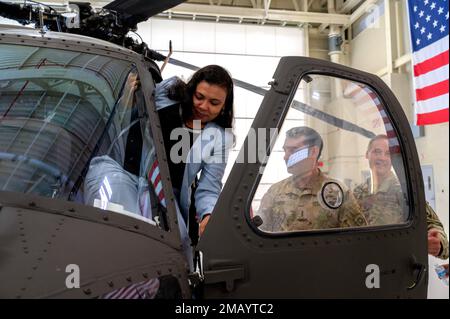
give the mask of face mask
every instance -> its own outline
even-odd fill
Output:
[[[287,169],[289,173],[295,176],[301,176],[308,173],[312,171],[314,165],[315,159],[309,157],[309,145],[298,150],[290,156],[286,164],[287,165]]]
[[[287,168],[289,168],[303,160],[307,158],[309,154],[309,145],[298,150],[292,154],[290,156],[286,164],[287,166]]]

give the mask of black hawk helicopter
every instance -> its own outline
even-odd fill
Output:
[[[163,78],[156,62],[167,58],[127,35],[137,24],[184,1],[120,1],[112,2],[100,10],[94,10],[86,3],[69,3],[70,13],[29,1],[22,3],[0,2],[0,15],[24,24],[35,23],[35,28],[6,25],[0,27],[0,298],[237,298],[425,298],[427,289],[427,256],[425,198],[418,156],[408,122],[397,99],[384,82],[374,75],[322,60],[303,57],[282,57],[267,90],[236,80],[235,85],[265,96],[251,127],[255,134],[247,136],[220,196],[206,230],[195,247],[190,247],[185,223],[181,220],[171,184],[158,114],[155,108],[155,87]],[[276,130],[293,127],[300,122],[315,128],[324,138],[323,170],[336,177],[336,189],[351,188],[367,171],[364,156],[369,139],[381,134],[388,135],[392,170],[399,182],[402,221],[357,227],[270,232],[263,227],[265,220],[258,214],[261,198],[274,181],[271,175],[285,165],[276,146],[285,137]],[[95,159],[105,154],[116,160],[126,172],[146,181],[143,186],[149,200],[146,210],[137,212],[112,198],[119,192],[111,177],[101,174],[100,183],[90,185],[88,177]],[[346,196],[328,199],[329,188],[323,187],[317,193],[328,213],[332,215],[345,204]],[[131,100],[126,98],[130,76],[138,76],[141,84]],[[195,66],[170,58],[169,63],[196,70]],[[261,151],[253,142],[266,141]]]

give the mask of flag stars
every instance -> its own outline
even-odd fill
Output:
[[[434,26],[436,28],[438,25],[438,21],[436,20],[434,20],[433,24],[433,28]]]
[[[427,38],[429,40],[431,40],[432,36],[432,33],[428,33]]]
[[[418,7],[416,6],[418,5],[414,6],[413,10],[415,11],[413,12],[417,12]]]
[[[427,15],[426,20],[428,23],[431,19],[431,16],[429,15]]]
[[[424,3],[424,5],[428,5],[429,4],[429,0],[425,0]]]
[[[438,12],[439,15],[443,13],[444,11],[443,7],[439,7]]]
[[[446,28],[446,26],[442,25],[441,24],[440,31],[441,33],[445,32]]]
[[[417,29],[421,26],[420,25],[417,21],[415,25],[414,24],[415,29]]]
[[[421,41],[422,40],[418,39],[416,41],[416,45],[420,45]]]
[[[421,17],[421,19],[424,15],[424,11],[422,9],[419,13],[419,17]]]
[[[426,30],[425,26],[424,28],[423,26],[420,31],[421,34],[424,34]]]
[[[449,12],[447,12],[446,16],[445,16],[448,21],[449,18]]]
[[[435,10],[436,5],[436,4],[437,3],[433,2],[430,7],[432,11],[434,8]]]

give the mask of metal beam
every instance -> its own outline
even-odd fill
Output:
[[[339,8],[338,9],[338,13],[348,13],[352,11],[357,5],[361,3],[362,0],[348,0]]]
[[[211,16],[215,17],[219,16],[224,17],[245,18],[252,19],[264,19],[285,22],[283,21],[299,23],[316,23],[320,24],[324,23],[347,26],[350,24],[350,15],[303,12],[269,9],[266,17],[264,9],[247,9],[243,10],[241,7],[217,6],[184,3],[166,11],[179,14]]]
[[[394,73],[393,72],[394,61],[393,56],[393,45],[392,26],[392,22],[393,18],[391,13],[392,11],[391,2],[388,0],[384,0],[385,8],[385,26],[386,48],[386,58],[387,70],[388,74]]]
[[[412,54],[408,53],[400,57],[394,61],[394,67],[395,69],[399,68],[404,65],[411,62],[412,58]]]
[[[308,0],[302,0],[302,7],[301,11],[305,11],[305,12],[309,11],[309,5]]]
[[[367,0],[359,7],[357,8],[355,12],[351,14],[350,19],[350,24],[352,24],[363,15],[368,12],[369,12],[372,7],[376,4],[377,0]]]
[[[265,15],[267,16],[268,13],[270,9],[271,1],[272,0],[264,0],[264,5]]]
[[[323,24],[322,24],[318,27],[319,33],[323,33],[325,30],[329,25],[330,24],[325,23]]]

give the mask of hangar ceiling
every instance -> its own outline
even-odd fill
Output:
[[[226,23],[230,23],[287,26],[296,27],[306,24],[310,26],[319,28],[322,32],[331,24],[341,26],[345,28],[349,26],[355,21],[364,13],[368,12],[377,0],[189,0],[158,15],[159,18],[192,20],[203,21],[212,21]],[[104,6],[113,1],[103,1],[93,0],[89,1],[77,0],[77,2],[89,2],[92,6],[99,7]],[[59,3],[67,3],[68,1],[51,0],[48,2]]]

